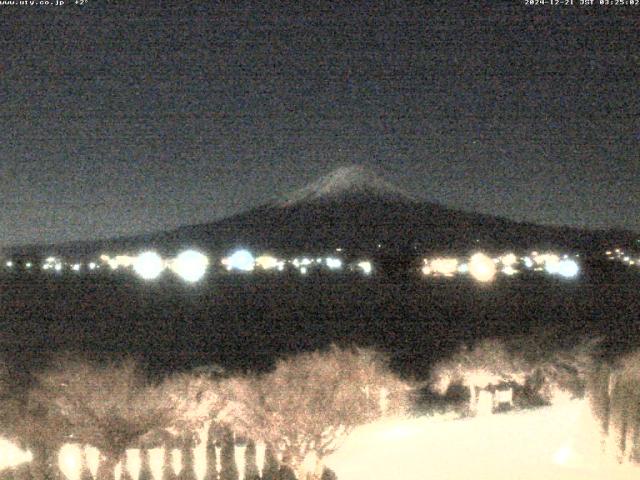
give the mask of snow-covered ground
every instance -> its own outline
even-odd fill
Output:
[[[445,417],[424,417],[413,419],[381,422],[364,426],[352,433],[341,448],[326,460],[327,465],[335,471],[340,480],[409,480],[413,479],[458,480],[553,480],[610,480],[640,478],[640,468],[620,465],[604,458],[600,453],[600,437],[597,426],[590,414],[588,406],[584,400],[574,400],[559,406],[463,419],[453,419]]]

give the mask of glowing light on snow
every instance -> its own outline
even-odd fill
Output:
[[[60,469],[67,479],[72,480],[80,480],[81,476],[82,462],[82,451],[78,444],[65,444],[60,449],[58,457],[58,463]]]
[[[372,265],[370,261],[362,261],[357,264],[357,267],[366,275],[370,275],[372,271]]]
[[[234,445],[234,456],[238,471],[238,479],[244,479],[245,467],[245,459],[246,445]]]
[[[206,442],[200,442],[197,447],[193,449],[193,463],[194,461],[193,469],[197,480],[204,480],[206,475],[208,466],[207,465],[206,446]]]
[[[332,257],[328,257],[327,259],[326,257],[326,264],[329,269],[333,270],[337,270],[342,268],[342,262],[340,259]]]
[[[127,471],[133,480],[138,480],[141,469],[141,464],[140,449],[128,449],[126,452],[126,461]]]
[[[164,263],[161,257],[156,252],[148,251],[139,255],[135,260],[133,264],[134,271],[142,278],[145,280],[153,280],[159,277],[164,269]]]
[[[209,264],[209,260],[207,256],[195,250],[186,250],[178,255],[178,256],[171,264],[171,269],[185,281],[188,282],[196,282],[202,279],[206,273]]]
[[[568,463],[572,453],[571,446],[564,446],[555,453],[553,458],[554,462],[560,465],[565,465]]]
[[[87,466],[88,469],[94,479],[97,478],[98,471],[100,458],[100,453],[98,449],[87,444],[84,449],[84,453]]]
[[[230,256],[222,260],[223,265],[225,265],[228,270],[253,271],[255,265],[255,261],[253,255],[247,250],[242,249],[235,252]]]
[[[17,446],[11,442],[3,438],[0,438],[0,470],[17,466],[22,463],[29,462],[32,460],[32,456],[31,452],[22,450]]]
[[[171,451],[171,465],[173,470],[176,475],[180,475],[179,474],[182,468],[182,453],[179,449],[175,449]]]
[[[492,281],[495,277],[496,273],[496,266],[492,259],[482,253],[476,253],[469,259],[469,271],[475,280],[483,283]]]
[[[488,415],[492,414],[493,408],[493,397],[490,391],[485,390],[481,390],[478,395],[476,403],[474,406],[477,415]]]
[[[217,446],[215,446],[216,462],[215,469],[216,467],[216,472],[220,473],[222,469],[221,468],[221,447]]]
[[[638,478],[638,467],[625,467],[606,460],[600,451],[599,424],[591,417],[587,401],[574,401],[566,405],[460,419],[452,418],[451,414],[428,416],[410,419],[383,420],[360,427],[353,431],[338,450],[327,458],[325,463],[342,480],[401,478],[405,480],[421,480],[425,478],[425,464],[429,469],[429,478],[511,480],[515,478],[522,480],[561,479],[566,480],[629,480]]]
[[[258,469],[260,478],[263,476],[264,465],[266,453],[266,444],[259,440],[256,444],[256,462]]]
[[[164,459],[165,449],[163,448],[156,448],[148,450],[149,466],[153,479],[154,480],[162,480],[163,476]]]

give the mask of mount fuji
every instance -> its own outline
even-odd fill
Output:
[[[341,199],[356,197],[385,199],[391,201],[419,202],[419,198],[405,191],[362,166],[355,165],[351,166],[340,167],[321,178],[296,191],[292,192],[283,199],[275,204],[285,208],[305,203],[337,201]]]
[[[184,226],[173,230],[125,238],[88,242],[76,242],[50,247],[37,246],[30,249],[13,249],[22,252],[57,252],[61,254],[92,254],[106,249],[110,251],[129,251],[142,248],[155,248],[162,252],[172,252],[185,247],[202,248],[214,254],[228,253],[230,249],[243,247],[283,254],[318,253],[340,248],[354,254],[402,256],[432,253],[465,253],[477,249],[497,250],[558,248],[586,252],[600,252],[618,242],[633,242],[634,235],[629,232],[591,231],[565,227],[554,227],[518,222],[490,215],[456,210],[419,198],[364,167],[358,165],[341,167],[301,188],[254,209],[210,223]]]

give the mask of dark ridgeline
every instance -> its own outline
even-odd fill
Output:
[[[517,222],[489,215],[454,210],[412,195],[362,166],[341,167],[328,175],[285,197],[240,214],[210,223],[180,227],[174,230],[124,238],[77,242],[48,246],[36,245],[6,249],[6,253],[22,258],[45,257],[52,253],[80,258],[89,258],[101,252],[133,252],[152,247],[165,254],[173,254],[184,247],[197,247],[217,256],[239,246],[288,254],[321,253],[341,247],[351,254],[367,254],[375,256],[407,256],[435,252],[467,252],[471,249],[483,248],[488,250],[561,248],[585,252],[601,252],[613,244],[634,242],[638,235],[623,231],[594,231]]]
[[[66,255],[81,259],[106,250],[110,253],[132,253],[151,246],[170,256],[183,247],[198,247],[215,257],[241,246],[283,255],[330,252],[343,247],[346,258],[372,258],[379,270],[369,278],[345,274],[309,275],[220,275],[213,270],[201,285],[184,285],[168,273],[157,281],[145,282],[128,273],[66,274],[58,276],[20,270],[0,277],[0,342],[4,351],[23,363],[42,362],[43,353],[59,350],[77,350],[101,356],[121,352],[134,353],[159,372],[216,362],[229,368],[262,370],[270,367],[277,355],[321,348],[333,343],[374,346],[390,353],[396,366],[406,373],[424,374],[433,360],[453,351],[459,343],[490,336],[508,336],[540,332],[565,340],[581,335],[606,334],[610,350],[625,350],[638,339],[638,275],[604,260],[601,252],[619,242],[634,242],[632,233],[593,232],[517,223],[495,217],[455,211],[414,198],[360,167],[343,168],[282,200],[218,222],[185,227],[169,232],[126,239],[21,249],[21,254]],[[498,251],[554,247],[584,252],[584,271],[577,280],[565,281],[529,274],[511,278],[501,277],[492,285],[479,286],[469,279],[421,279],[417,272],[423,255],[453,252],[467,254],[479,248]]]

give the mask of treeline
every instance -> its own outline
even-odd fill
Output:
[[[323,474],[323,459],[336,449],[353,428],[385,416],[404,414],[409,406],[412,386],[391,371],[385,356],[368,349],[332,347],[325,351],[301,354],[279,360],[272,371],[259,375],[227,375],[216,367],[172,374],[162,378],[152,378],[132,359],[98,362],[67,355],[59,356],[26,378],[19,378],[7,367],[0,372],[0,434],[32,452],[33,458],[28,467],[28,476],[34,480],[58,478],[57,455],[62,445],[69,443],[92,446],[101,452],[97,479],[113,480],[116,465],[123,460],[127,449],[140,448],[143,452],[159,447],[183,449],[180,480],[186,480],[193,476],[193,446],[202,439],[198,434],[207,426],[207,480],[238,480],[238,468],[234,459],[234,445],[240,438],[246,447],[245,480],[260,479],[256,463],[256,445],[263,446],[264,464],[261,478],[320,478]],[[145,452],[141,477],[148,477],[149,462]],[[173,476],[167,456],[164,469],[167,480]]]

